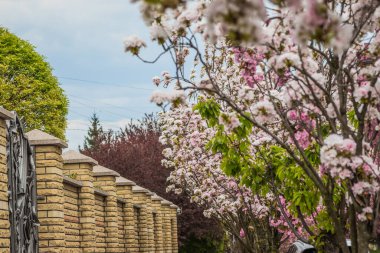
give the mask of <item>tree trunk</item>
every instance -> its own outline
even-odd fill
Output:
[[[357,246],[358,238],[358,234],[357,236],[358,231],[357,224],[356,213],[353,205],[350,205],[349,208],[349,215],[350,221],[351,227],[350,225],[351,250],[352,253],[358,253],[358,244]]]
[[[347,245],[346,239],[343,233],[343,236],[338,236],[338,238],[339,246],[342,252],[345,253],[350,253],[349,249]]]
[[[350,251],[347,245],[344,231],[343,227],[345,226],[341,223],[341,221],[337,216],[337,215],[334,211],[334,203],[332,199],[331,195],[325,195],[324,198],[326,202],[327,211],[330,217],[331,217],[336,230],[334,235],[337,243],[342,252],[343,253],[350,253]]]
[[[357,242],[358,248],[358,253],[368,253],[369,251],[368,245],[370,236],[369,232],[368,232],[366,223],[362,222],[363,223],[358,223],[357,228],[358,226],[358,244]]]

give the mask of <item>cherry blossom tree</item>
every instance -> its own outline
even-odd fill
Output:
[[[161,166],[161,160],[164,158],[162,154],[164,147],[159,141],[160,129],[156,114],[148,114],[141,119],[129,122],[125,127],[117,131],[105,130],[101,127],[101,122],[97,116],[93,115],[90,122],[91,127],[88,130],[83,147],[80,151],[84,154],[93,158],[101,164],[118,172],[123,176],[150,190],[160,196],[178,205],[181,209],[181,215],[178,216],[179,230],[179,241],[180,251],[184,248],[194,252],[194,244],[201,242],[207,242],[207,244],[197,248],[198,252],[215,252],[215,250],[223,241],[223,231],[216,220],[204,217],[202,208],[193,203],[191,203],[187,197],[182,195],[177,195],[172,192],[166,192],[166,180],[173,168]]]
[[[271,210],[268,206],[272,199],[270,195],[259,198],[248,188],[239,184],[235,178],[227,176],[221,169],[221,155],[214,155],[212,151],[207,149],[207,144],[215,134],[213,128],[207,128],[207,124],[197,112],[193,112],[191,108],[183,106],[161,114],[161,122],[163,129],[160,140],[167,148],[162,151],[165,158],[162,162],[165,167],[175,168],[168,179],[170,184],[166,190],[179,194],[184,193],[190,197],[191,201],[205,208],[204,213],[205,217],[213,217],[219,220],[230,236],[231,247],[234,252],[277,252],[280,242],[278,232],[270,226],[270,220],[268,214]]]
[[[210,206],[210,213],[217,214],[224,200],[210,198],[210,190],[215,188],[216,196],[227,199],[228,212],[235,218],[252,216],[252,220],[266,220],[286,237],[293,237],[312,243],[326,252],[340,250],[345,253],[350,252],[346,240],[351,238],[352,252],[363,253],[377,246],[373,242],[378,238],[380,205],[379,135],[380,107],[380,33],[380,2],[375,0],[305,0],[282,0],[267,2],[260,0],[229,0],[195,1],[168,0],[154,1],[140,0],[141,12],[151,31],[151,39],[163,47],[163,51],[153,62],[142,59],[140,49],[146,45],[139,38],[128,39],[125,49],[144,61],[154,63],[162,54],[170,54],[176,69],[175,73],[164,72],[161,77],[153,77],[154,84],[173,87],[173,91],[166,93],[155,93],[151,100],[161,106],[168,102],[172,108],[162,116],[170,135],[161,137],[172,148],[164,153],[166,161],[177,168],[170,178],[174,190],[190,190],[193,200]],[[235,199],[224,191],[225,190],[243,191],[244,201],[239,203],[239,209],[232,205]],[[251,231],[242,229],[242,235],[247,236]],[[240,206],[246,211],[239,215]],[[219,216],[224,221],[227,217]]]

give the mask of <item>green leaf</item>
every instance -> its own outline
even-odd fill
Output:
[[[19,38],[4,28],[0,28],[0,105],[9,110],[14,111],[25,120],[26,130],[39,129],[51,134],[61,139],[65,139],[64,135],[66,127],[66,117],[68,110],[68,100],[58,82],[57,78],[53,76],[52,69],[42,56],[37,53],[33,45]]]

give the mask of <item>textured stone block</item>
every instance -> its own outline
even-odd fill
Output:
[[[38,153],[54,153],[61,154],[61,152],[62,152],[60,147],[56,146],[36,146],[35,148],[35,152]]]

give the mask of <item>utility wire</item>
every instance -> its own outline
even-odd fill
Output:
[[[86,129],[78,129],[72,128],[68,128],[65,130],[74,131],[89,131]]]
[[[133,118],[131,117],[129,116],[131,115],[128,116],[116,113],[114,113],[114,112],[102,109],[98,109],[99,111],[103,111],[113,115],[125,118]],[[90,107],[92,107],[92,105],[87,104],[80,101],[78,101],[78,99],[73,98],[74,102]]]
[[[73,95],[70,93],[68,93],[69,96],[79,99],[83,99],[88,101],[91,102],[102,103],[102,104],[117,108],[122,109],[126,111],[128,111],[140,113],[145,113],[140,111],[130,109],[126,109],[125,107],[118,106],[110,104],[100,101],[97,100],[97,101],[84,97]]]
[[[76,81],[87,83],[97,84],[101,84],[109,86],[120,87],[131,89],[144,90],[152,91],[155,89],[144,88],[132,86],[122,85],[123,84],[108,83],[91,80],[81,79],[69,77],[59,77],[59,76],[56,78],[62,79]]]
[[[73,113],[79,115],[88,119],[91,118],[89,116],[78,112],[73,110],[69,109],[69,113]]]

